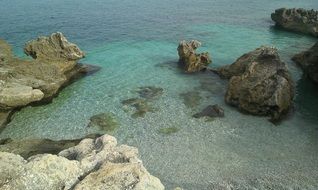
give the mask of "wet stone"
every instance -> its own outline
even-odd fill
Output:
[[[133,118],[144,117],[147,112],[153,112],[156,110],[150,106],[146,100],[141,98],[131,98],[123,101],[122,100],[122,104],[125,106],[130,106],[134,108],[135,108],[136,111],[132,115]]]
[[[205,108],[200,112],[193,115],[193,117],[198,118],[205,117],[209,117],[213,118],[218,117],[224,117],[224,112],[223,107],[222,109],[219,105],[215,104],[217,105],[210,105]]]
[[[110,132],[111,131],[115,130],[118,126],[119,125],[116,119],[115,118],[114,114],[110,113],[103,113],[95,115],[90,118],[90,124],[89,122],[88,127],[97,127],[104,131]]]
[[[163,89],[159,87],[147,86],[143,87],[139,87],[139,90],[137,91],[140,97],[143,98],[150,100],[158,97],[162,95],[163,93]]]
[[[193,108],[199,105],[202,99],[202,97],[201,97],[199,92],[197,91],[187,91],[189,92],[182,93],[181,92],[180,97],[183,98],[183,103],[189,108]]]

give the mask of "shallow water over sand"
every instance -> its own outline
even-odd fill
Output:
[[[297,186],[318,189],[318,99],[318,89],[303,77],[301,71],[290,59],[292,55],[311,46],[317,40],[310,37],[278,30],[271,25],[270,14],[272,10],[281,6],[312,8],[318,8],[317,1],[278,1],[264,4],[243,0],[238,3],[223,1],[199,1],[195,3],[188,1],[133,1],[107,1],[108,3],[97,0],[92,3],[87,1],[75,2],[71,0],[61,2],[55,1],[29,3],[5,0],[0,2],[0,9],[6,16],[0,16],[0,36],[12,43],[17,54],[22,55],[21,50],[24,42],[41,34],[45,35],[58,30],[62,32],[87,52],[87,57],[81,62],[100,65],[103,69],[96,74],[80,80],[64,89],[51,105],[36,107],[28,107],[15,114],[13,120],[1,134],[0,138],[39,138],[62,139],[78,138],[90,133],[100,132],[95,129],[86,127],[92,115],[103,112],[113,112],[121,125],[112,133],[120,142],[138,147],[144,164],[150,173],[160,178],[168,189],[178,186],[188,189],[210,189],[213,183],[224,180],[255,183],[256,178],[264,179],[270,183],[277,183],[292,187]],[[239,56],[264,44],[278,47],[281,57],[288,65],[297,86],[294,112],[288,118],[278,125],[274,125],[265,118],[241,114],[235,109],[225,104],[223,98],[227,82],[212,73],[202,73],[191,75],[183,74],[176,64],[178,58],[176,48],[180,39],[197,39],[203,42],[203,47],[198,51],[211,51],[214,67],[232,63]],[[153,112],[147,112],[144,118],[130,117],[135,111],[131,108],[125,107],[121,102],[126,99],[138,97],[137,89],[144,86],[163,87],[163,95],[150,102]],[[210,121],[192,118],[193,114],[210,104],[218,104],[225,109],[225,117]],[[198,105],[193,107],[186,106],[180,93],[199,92],[200,100]],[[178,128],[178,132],[167,135],[160,133],[161,128]]]

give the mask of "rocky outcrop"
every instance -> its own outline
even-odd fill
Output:
[[[11,47],[4,41],[0,39],[0,112],[4,112],[6,113],[21,107],[34,103],[47,102],[51,100],[59,91],[63,87],[74,79],[84,76],[89,73],[92,73],[98,70],[99,68],[87,65],[77,64],[78,60],[84,57],[84,53],[75,45],[67,41],[63,34],[59,33],[54,33],[49,37],[41,37],[27,43],[24,50],[27,55],[30,55],[35,59],[31,60],[26,60],[15,57],[12,52]]]
[[[24,50],[25,54],[30,56],[34,59],[41,61],[50,63],[55,64],[64,72],[73,68],[79,59],[85,57],[85,53],[78,48],[75,44],[68,42],[62,33],[58,32],[48,37],[40,37],[35,40],[30,41],[25,44]]]
[[[15,189],[19,190],[30,189],[117,189],[147,190],[163,190],[164,188],[159,179],[149,174],[142,164],[138,157],[138,149],[124,145],[118,146],[115,138],[109,135],[105,135],[96,139],[84,139],[78,145],[62,151],[57,155],[47,154],[41,154],[33,156],[26,160],[20,156],[12,153],[0,152],[0,189]]]
[[[272,20],[276,22],[276,26],[277,25],[289,30],[313,35],[313,36],[318,37],[318,11],[301,9],[297,9],[293,8],[293,9],[280,8],[280,9],[275,10],[275,13],[272,13],[271,16]]]
[[[308,50],[298,54],[293,57],[292,60],[296,62],[303,70],[306,75],[308,75],[309,78],[316,83],[318,83],[318,42]]]
[[[182,40],[179,44],[178,48],[177,48],[179,56],[179,61],[180,65],[184,68],[185,72],[191,73],[199,71],[206,69],[209,64],[213,62],[212,61],[208,52],[200,53],[201,54],[196,53],[196,49],[200,47],[201,43],[197,40],[193,40],[188,42]]]
[[[232,64],[217,69],[218,74],[222,77],[230,79],[227,91],[225,97],[225,101],[229,104],[238,107],[241,111],[256,115],[270,116],[274,120],[280,119],[282,115],[288,111],[291,106],[294,95],[294,85],[285,63],[281,61],[276,49],[274,48],[263,46],[240,57]]]

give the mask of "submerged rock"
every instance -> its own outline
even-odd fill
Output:
[[[153,112],[156,110],[151,106],[149,105],[147,100],[140,98],[132,98],[122,101],[122,104],[127,106],[131,106],[131,107],[135,108],[136,111],[132,115],[133,118],[144,117],[147,112]]]
[[[164,188],[159,179],[149,174],[142,164],[138,157],[138,149],[124,145],[118,146],[115,138],[108,135],[105,135],[96,139],[84,139],[78,145],[62,151],[57,155],[47,154],[41,154],[31,157],[27,160],[16,154],[4,152],[0,152],[0,188],[5,190],[14,189],[20,190],[29,189],[115,189],[150,190],[163,190]]]
[[[275,13],[272,13],[271,16],[272,20],[276,22],[276,26],[277,25],[289,30],[313,35],[313,36],[318,37],[318,11],[301,9],[297,9],[293,8],[293,9],[280,8],[280,9],[275,10]]]
[[[163,93],[163,89],[159,87],[147,86],[143,87],[140,87],[138,91],[140,97],[143,98],[148,99],[150,100],[158,97],[162,95]]]
[[[183,103],[189,108],[193,108],[199,105],[202,99],[202,97],[201,97],[199,92],[197,91],[189,91],[187,92],[179,94],[181,95],[179,96],[183,98]]]
[[[158,130],[159,133],[168,135],[178,132],[180,129],[177,127],[170,127],[166,128],[162,128]]]
[[[61,151],[68,148],[72,147],[78,144],[83,138],[82,139],[66,140],[55,141],[47,139],[32,139],[18,140],[6,139],[0,140],[0,152],[8,152],[20,155],[21,156],[25,159],[26,159],[37,154],[43,154],[47,153],[52,154],[57,154]],[[93,137],[91,138],[96,138],[101,135],[94,134],[84,137],[86,138]]]
[[[189,42],[187,42],[183,40],[179,44],[178,48],[177,48],[179,56],[179,62],[183,67],[186,72],[190,73],[200,71],[207,68],[207,67],[212,61],[208,52],[206,52],[198,54],[196,53],[196,49],[200,47],[201,43],[197,40],[193,40]]]
[[[139,87],[139,90],[138,88],[137,92],[139,95],[139,97],[137,98],[132,98],[125,100],[124,99],[121,103],[125,106],[129,106],[135,108],[136,111],[132,115],[133,118],[144,117],[147,112],[154,112],[157,110],[151,106],[151,102],[152,102],[163,94],[163,89],[159,87],[150,86],[146,86],[144,87]]]
[[[30,104],[36,104],[49,102],[52,98],[58,94],[59,90],[74,80],[97,71],[99,68],[81,64],[77,64],[78,60],[84,57],[84,53],[74,44],[67,41],[63,34],[59,33],[54,33],[49,37],[41,37],[27,43],[24,49],[25,53],[33,57],[33,60],[26,60],[15,57],[12,52],[10,45],[0,39],[0,112],[9,112],[18,108],[20,108]]]
[[[287,112],[291,106],[294,95],[294,85],[285,63],[281,61],[276,49],[268,47],[260,47],[255,50],[243,55],[232,64],[222,67],[217,70],[218,74],[226,78],[230,79],[228,88],[225,96],[225,100],[229,105],[237,106],[240,110],[251,114],[269,116],[274,120],[279,119],[282,115]]]
[[[318,42],[308,50],[298,54],[293,57],[292,60],[296,62],[303,70],[306,75],[308,75],[309,78],[316,83],[318,83]]]
[[[206,116],[209,117],[224,117],[224,112],[223,108],[222,108],[218,105],[209,105],[200,112],[193,115],[193,117],[197,118],[206,117]]]
[[[118,126],[119,125],[116,119],[115,118],[114,114],[110,113],[103,113],[95,115],[90,118],[90,124],[89,122],[88,127],[97,127],[106,132],[110,132],[116,129]]]

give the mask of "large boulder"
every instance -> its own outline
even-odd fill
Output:
[[[40,37],[34,40],[27,42],[24,48],[24,52],[28,55],[35,59],[39,60],[58,64],[62,70],[69,70],[73,68],[78,60],[85,57],[85,53],[80,50],[78,46],[70,42],[66,39],[62,33],[59,32],[51,34],[49,37]]]
[[[99,68],[88,65],[78,64],[78,60],[84,57],[84,53],[74,44],[70,43],[61,33],[54,33],[49,37],[41,37],[27,43],[24,49],[26,54],[32,56],[33,60],[19,58],[15,57],[11,49],[10,45],[3,40],[0,40],[0,112],[9,112],[28,105],[36,103],[36,104],[48,102],[57,95],[60,90],[75,79],[79,78],[91,73],[96,72]],[[4,119],[3,121],[8,121],[8,119]]]
[[[57,155],[47,154],[41,154],[35,155],[26,160],[20,156],[12,153],[0,152],[0,188],[5,190],[14,189],[18,190],[39,189],[109,189],[154,190],[163,190],[164,188],[159,179],[149,174],[142,164],[138,157],[138,149],[124,145],[118,146],[115,138],[109,135],[105,135],[95,139],[86,138],[82,140],[78,145],[62,151]]]
[[[276,10],[275,9],[275,13],[272,13],[271,16],[272,20],[276,22],[276,26],[277,25],[289,30],[313,35],[313,36],[318,37],[318,11],[292,8],[294,9],[292,9],[281,8]]]
[[[292,59],[294,61],[300,66],[308,77],[316,83],[318,83],[318,42],[308,50],[300,53],[294,56]]]
[[[236,60],[233,64],[222,67],[216,71],[223,77],[230,79],[227,91],[225,97],[225,101],[229,104],[238,107],[241,111],[257,115],[272,116],[270,117],[274,120],[280,119],[282,115],[287,112],[291,106],[294,95],[294,85],[285,63],[281,61],[276,48],[262,46],[242,56]]]
[[[196,49],[200,47],[201,45],[200,41],[194,40],[187,42],[183,40],[179,44],[178,48],[177,48],[179,56],[179,62],[186,72],[190,73],[200,71],[207,68],[207,67],[212,61],[208,52],[200,53],[201,54],[196,53]]]

